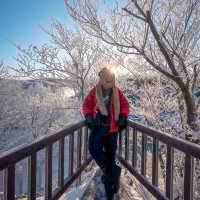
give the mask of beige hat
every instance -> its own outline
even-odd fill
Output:
[[[99,82],[105,89],[112,88],[115,86],[115,75],[116,74],[112,73],[112,71],[105,67],[99,72],[100,82]]]

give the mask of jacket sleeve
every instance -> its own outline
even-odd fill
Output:
[[[82,105],[82,112],[84,116],[88,115],[92,115],[93,117],[95,105],[95,88],[93,88],[85,98]]]
[[[119,92],[120,106],[120,114],[126,117],[128,117],[129,111],[129,104],[126,98],[123,94],[121,90],[119,88]]]

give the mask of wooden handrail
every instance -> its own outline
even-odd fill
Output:
[[[191,142],[176,137],[143,125],[129,120],[128,123],[128,127],[125,132],[120,133],[119,140],[119,149],[117,157],[123,166],[127,168],[132,175],[135,176],[142,185],[159,200],[173,199],[173,183],[174,161],[174,150],[176,149],[180,151],[185,154],[184,179],[184,191],[183,193],[184,199],[191,200],[193,199],[193,172],[194,168],[193,164],[194,158],[199,159],[200,157],[200,146]],[[158,187],[158,164],[159,142],[165,143],[166,147],[166,190],[164,194]],[[151,139],[153,147],[152,156],[152,180],[150,181],[148,180],[146,175],[147,165],[146,161],[147,159],[147,137]],[[140,137],[142,149],[140,153],[141,161],[140,165],[141,167],[140,172],[137,167],[138,159],[137,144],[138,146],[138,132],[142,135]],[[124,141],[125,153],[123,153],[123,141],[121,140],[125,137]],[[132,157],[133,158],[129,159],[129,151],[132,151]],[[132,144],[132,149],[128,148],[128,144]],[[130,141],[130,136],[132,133],[132,141]]]
[[[155,138],[162,142],[171,146],[183,152],[200,159],[200,145],[195,144],[193,143],[177,137],[157,130],[156,129],[145,126],[139,123],[134,122],[129,120],[128,125],[133,128],[144,133],[153,138]]]
[[[15,172],[16,164],[22,160],[28,157],[28,193],[27,195],[29,200],[35,200],[37,196],[36,193],[36,187],[37,165],[37,153],[41,150],[45,149],[45,194],[44,196],[46,200],[55,200],[59,198],[75,180],[79,177],[79,183],[80,181],[81,173],[88,165],[91,162],[92,158],[88,156],[88,130],[83,121],[76,124],[71,125],[64,129],[54,134],[43,137],[35,141],[30,144],[26,144],[13,149],[4,153],[0,154],[0,171],[4,169],[4,175],[5,179],[4,184],[4,200],[13,200],[16,198],[15,193]],[[59,161],[58,166],[58,187],[52,192],[52,184],[53,178],[52,174],[53,160],[53,146],[57,141],[59,145],[58,151],[59,155],[58,158]],[[67,178],[64,178],[64,161],[66,156],[64,155],[66,147],[69,151],[69,173]],[[69,138],[70,141],[68,146],[65,145],[65,138]],[[75,169],[74,162],[77,162],[77,165]],[[74,137],[75,133],[78,134],[78,137]],[[81,144],[84,144],[83,152]],[[75,157],[80,159],[75,161]],[[75,148],[74,144],[77,144]],[[76,156],[74,155],[76,152]]]
[[[5,186],[4,197],[8,200],[15,200],[15,167],[17,163],[25,158],[28,158],[28,177],[29,183],[28,194],[28,198],[32,200],[36,200],[36,185],[37,163],[37,155],[38,151],[45,149],[46,154],[45,159],[45,199],[58,199],[74,181],[79,177],[81,173],[88,165],[92,159],[88,153],[88,142],[89,132],[83,121],[76,124],[71,125],[55,134],[49,135],[39,139],[30,144],[26,144],[1,154],[0,155],[0,171],[4,169],[5,179]],[[132,121],[128,121],[128,127],[125,132],[120,133],[119,138],[118,159],[144,186],[148,190],[158,199],[173,199],[173,178],[174,148],[185,154],[184,192],[184,199],[192,200],[193,159],[195,158],[200,159],[200,146],[176,137]],[[166,147],[166,190],[164,194],[158,187],[158,166],[159,142],[165,143]],[[59,143],[58,186],[57,190],[52,191],[52,145],[57,142]],[[146,178],[147,162],[147,149],[146,147],[149,137],[152,138],[153,151],[152,152],[152,180],[150,181]],[[69,153],[69,176],[64,180],[64,161],[65,157],[64,153],[66,136],[69,140],[69,146],[67,146]],[[141,167],[140,171],[137,169],[138,157],[137,147],[139,134],[141,134]],[[74,163],[75,157],[76,159],[77,167],[75,168]],[[78,135],[78,137],[74,137],[75,131]],[[73,151],[76,147],[77,152]],[[132,135],[132,141],[129,139]],[[133,154],[129,154],[131,150]],[[76,157],[73,153],[77,153]],[[125,150],[123,147],[124,143]],[[124,136],[125,138],[123,143]]]
[[[84,125],[84,121],[82,121],[76,124],[70,125],[64,129],[56,133],[51,135],[47,135],[38,139],[33,142],[29,144],[24,144],[5,152],[0,154],[0,170],[1,170],[12,164],[17,162],[42,149],[48,145],[48,144],[52,144],[59,140],[60,138],[65,137],[71,134],[75,131],[83,127]]]

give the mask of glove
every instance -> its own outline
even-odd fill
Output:
[[[119,118],[118,123],[119,129],[120,131],[126,128],[127,124],[127,117],[122,115],[119,115]]]
[[[87,126],[91,129],[93,129],[96,125],[96,121],[91,115],[87,115],[86,117],[85,115],[85,122]]]

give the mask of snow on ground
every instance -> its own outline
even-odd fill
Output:
[[[92,172],[87,173],[86,176],[88,177],[80,186],[73,188],[72,188],[61,197],[60,200],[77,200],[81,199],[86,190],[91,183],[97,170],[98,170],[98,168],[94,168],[92,171]]]
[[[68,193],[69,197],[61,200],[69,200],[67,199],[74,200],[95,200],[106,200],[106,196],[104,186],[101,181],[101,177],[102,173],[100,169],[99,168],[95,168],[94,176],[87,182],[87,186],[84,191],[84,193],[81,192],[79,195],[79,190],[73,191],[75,192]],[[128,199],[135,200],[141,200],[145,199],[138,193],[138,183],[137,185],[136,181],[131,181],[134,183],[131,185],[129,180],[134,179],[133,176],[127,173],[125,173],[125,169],[122,170],[121,178],[120,182],[121,182],[120,186],[120,190],[116,196],[115,194],[115,199],[123,199],[130,200]]]

